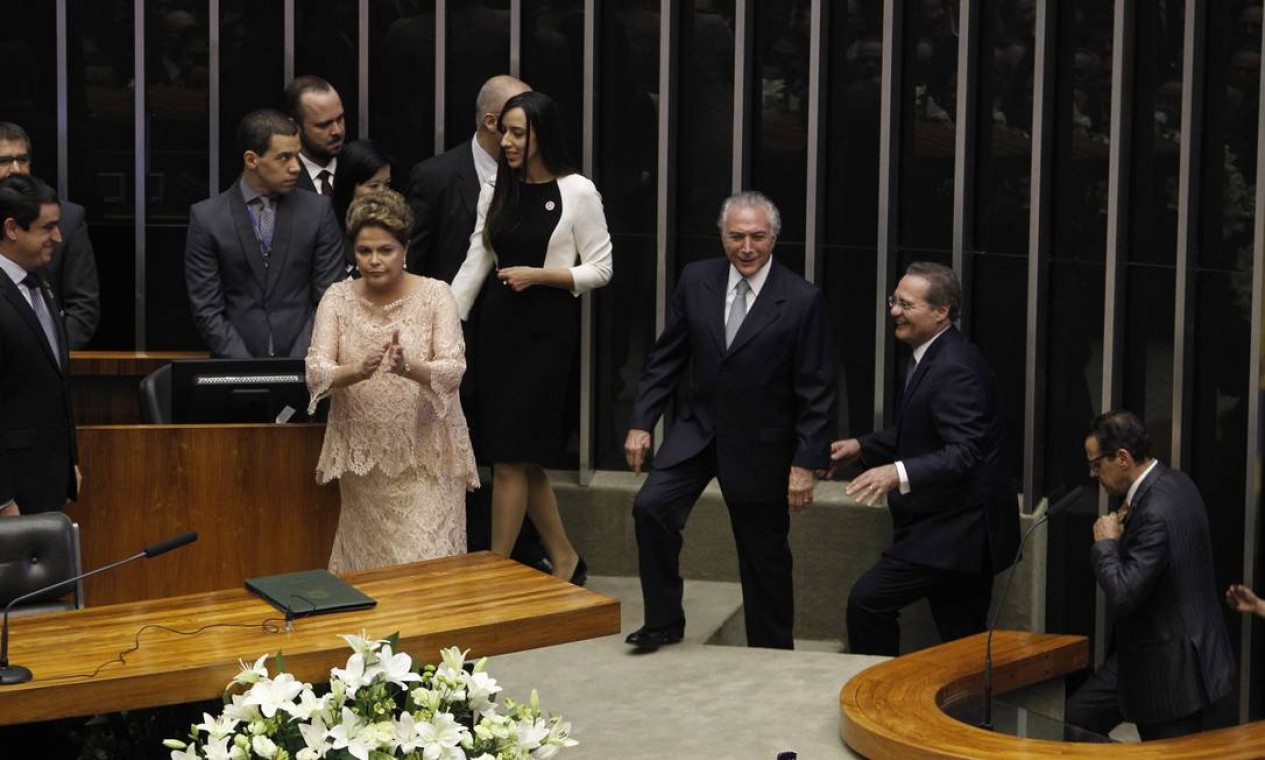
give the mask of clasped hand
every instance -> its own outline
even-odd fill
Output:
[[[502,282],[516,292],[521,292],[537,284],[535,277],[540,268],[523,266],[515,266],[498,269],[496,275]]]
[[[403,348],[399,342],[399,331],[397,330],[392,333],[391,339],[372,349],[366,357],[361,361],[361,373],[362,379],[366,379],[379,371],[390,373],[399,374],[404,364],[404,357]]]

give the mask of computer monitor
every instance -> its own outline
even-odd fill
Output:
[[[328,401],[322,401],[315,415],[307,415],[309,395],[306,383],[304,359],[296,358],[271,358],[267,359],[194,359],[173,361],[171,379],[171,410],[173,423],[200,424],[219,424],[323,421]]]

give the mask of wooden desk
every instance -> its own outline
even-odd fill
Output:
[[[981,691],[985,633],[891,659],[868,669],[851,679],[841,690],[841,736],[850,748],[870,759],[921,760],[947,758],[1029,758],[1034,757],[1151,758],[1155,760],[1265,758],[1265,721],[1170,740],[1119,744],[1091,744],[1027,739],[988,731],[950,718],[939,706],[967,691]],[[1088,649],[1085,637],[997,630],[993,640],[994,690],[999,694],[1054,678],[1088,666]]]
[[[71,392],[77,425],[115,424],[136,424],[141,422],[139,399],[139,382],[149,373],[176,359],[207,358],[207,352],[135,352],[113,351],[72,351],[70,355]]]
[[[267,618],[279,622],[277,610],[242,588],[10,620],[10,661],[28,667],[35,676],[30,683],[0,687],[0,724],[13,724],[217,698],[240,669],[239,661],[284,651],[287,671],[306,682],[325,683],[331,667],[344,665],[351,651],[338,634],[366,632],[377,638],[399,632],[401,649],[422,662],[437,663],[442,647],[470,648],[470,657],[500,654],[619,633],[619,602],[485,552],[352,574],[343,576],[379,602],[374,609],[299,618],[291,632],[265,633],[257,626]],[[141,649],[127,656],[126,665],[110,664],[92,679],[71,677],[88,673],[130,647],[140,627],[156,623],[188,632],[212,623],[239,623],[251,628],[213,628],[188,637],[150,628],[140,634]],[[160,571],[165,556],[152,560],[151,572]]]

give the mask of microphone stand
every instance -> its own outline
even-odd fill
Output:
[[[983,702],[984,714],[979,727],[990,731],[994,729],[992,715],[993,673],[992,652],[992,641],[997,619],[1015,575],[1014,569],[1022,559],[1026,542],[1032,533],[1079,498],[1083,490],[1083,486],[1077,486],[1051,506],[1023,535],[1014,561],[1010,567],[1006,583],[988,622],[984,668]]]
[[[197,532],[188,532],[152,545],[127,558],[55,583],[19,596],[6,605],[3,614],[3,622],[0,626],[0,686],[23,683],[32,680],[32,672],[24,666],[10,664],[8,656],[9,628],[8,621],[10,611],[16,604],[64,587],[69,587],[79,581],[143,558],[151,558],[197,540],[198,536]]]

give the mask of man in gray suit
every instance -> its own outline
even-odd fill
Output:
[[[289,118],[276,110],[264,109],[247,114],[237,129],[237,141],[245,165],[240,180],[218,195],[191,207],[185,258],[187,288],[197,329],[215,357],[304,357],[310,342],[315,308],[327,287],[342,275],[343,244],[330,202],[313,193],[295,190],[299,175],[300,128]]]
[[[1093,567],[1115,616],[1115,653],[1067,700],[1065,722],[1104,735],[1125,719],[1136,723],[1141,740],[1169,738],[1200,732],[1208,707],[1231,691],[1235,664],[1218,600],[1205,504],[1192,481],[1182,472],[1170,469],[1151,456],[1151,439],[1139,418],[1126,411],[1111,411],[1095,419],[1084,444],[1090,472],[1111,496],[1123,498],[1122,507],[1099,518],[1094,525]]]
[[[87,232],[85,208],[65,200],[61,202],[61,240],[53,248],[51,259],[44,270],[53,293],[59,300],[68,336],[69,350],[83,349],[95,333],[100,319],[100,291],[94,251]],[[12,173],[30,174],[33,150],[30,138],[20,125],[0,121],[0,180]]]

